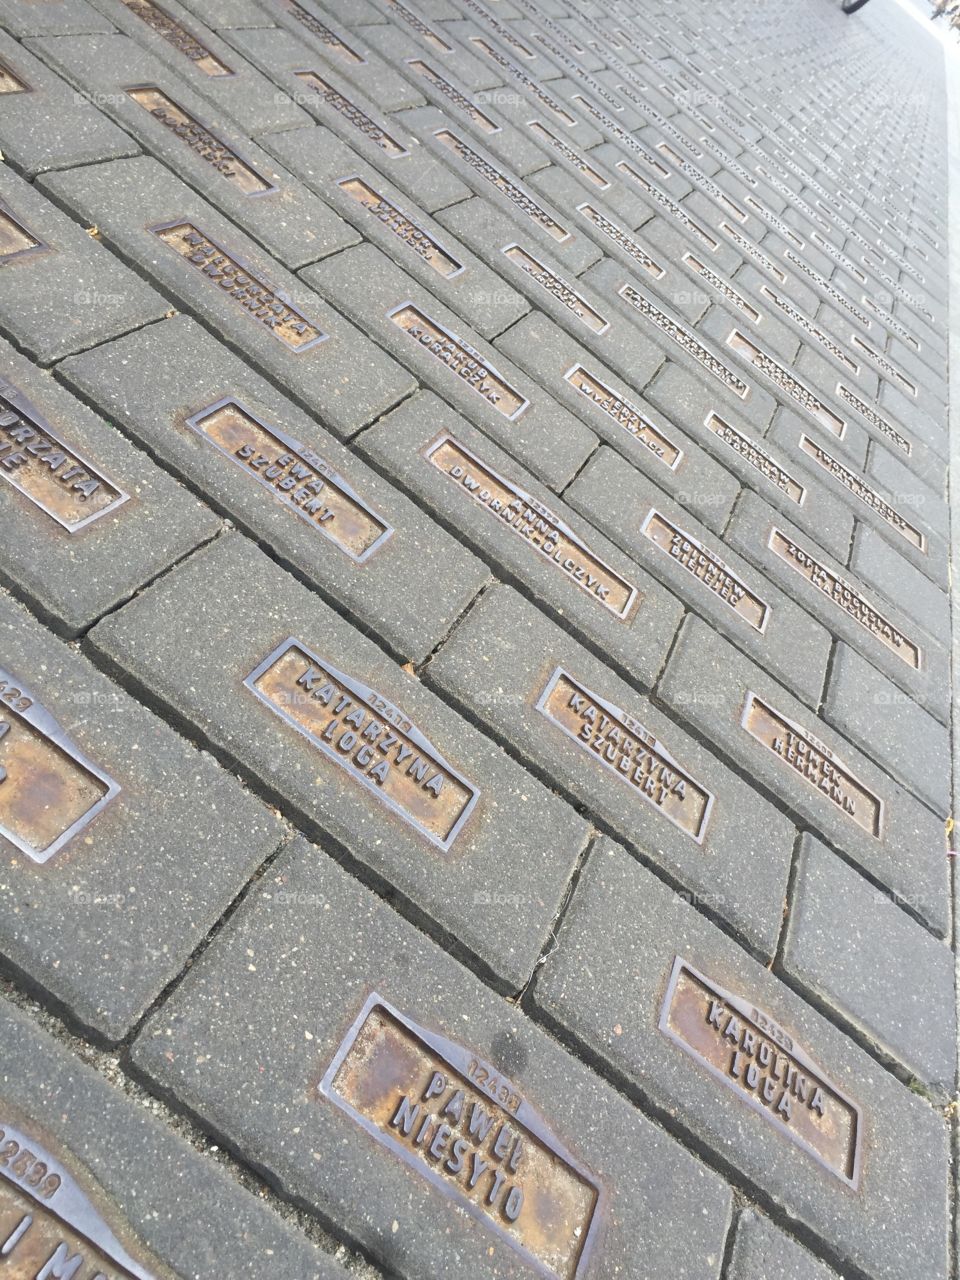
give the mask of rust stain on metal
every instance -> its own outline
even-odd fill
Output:
[[[49,251],[49,246],[31,232],[16,216],[5,202],[0,201],[0,265],[5,265],[9,262],[41,254]]]
[[[0,95],[32,92],[32,87],[4,62],[0,59]]]

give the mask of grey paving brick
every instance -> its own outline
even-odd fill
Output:
[[[420,208],[350,148],[322,126],[276,134],[269,139],[271,151],[365,238],[372,241],[390,258],[448,306],[484,337],[492,337],[526,312],[530,305],[459,239]]]
[[[488,572],[462,545],[236,357],[186,317],[178,317],[63,363],[58,372],[87,399],[102,406],[133,438],[329,600],[401,660],[423,661],[490,577]],[[299,468],[300,483],[289,482]]]
[[[358,241],[359,236],[326,205],[285,170],[278,167],[260,146],[239,132],[208,102],[197,94],[151,53],[123,35],[47,39],[33,44],[43,56],[153,154],[288,267],[296,268]]]
[[[452,415],[436,397],[421,392],[364,434],[359,442],[362,450],[479,555],[543,608],[600,653],[630,681],[646,688],[656,679],[684,613],[679,601],[627,556],[470,425]]]
[[[805,703],[818,707],[833,641],[831,634],[749,564],[730,551],[678,503],[611,449],[600,449],[564,494],[567,501],[673,591],[685,605],[713,623],[731,640],[788,685]],[[798,651],[805,656],[801,664],[796,661]]]
[[[103,420],[0,340],[3,380],[0,384],[0,474],[4,478],[0,500],[0,577],[55,629],[68,637],[77,635],[147,582],[218,531],[220,521]]]
[[[593,849],[559,934],[559,944],[546,961],[533,993],[538,1007],[608,1066],[631,1091],[649,1099],[700,1146],[815,1239],[825,1242],[847,1272],[888,1280],[910,1276],[947,1276],[947,1228],[942,1191],[947,1155],[944,1119],[709,923],[678,895],[671,894],[616,846],[605,841]],[[857,1193],[846,1184],[858,1138],[862,1157]],[[827,1168],[797,1144],[804,1137],[831,1161]],[[790,1274],[779,1256],[775,1272],[758,1272],[756,1280]],[[812,1077],[820,1082],[823,1117],[813,1103]],[[789,1121],[776,1115],[782,1096],[788,1098]],[[807,1104],[801,1102],[798,1071],[807,1082]],[[749,1067],[759,1078],[748,1083]]]
[[[456,40],[446,28],[449,20],[459,18],[459,11],[447,5],[448,12],[427,13],[429,6],[408,4],[401,0],[374,0],[369,4],[370,18],[362,27],[353,3],[349,7],[349,20],[358,27],[363,37],[391,61],[427,55],[439,62],[465,90],[472,92],[498,90],[502,85],[502,77],[496,68],[488,63],[481,63],[478,57]],[[488,99],[491,105],[496,105],[495,96]]]
[[[756,954],[769,958],[775,949],[795,830],[790,822],[712,754],[566,633],[506,586],[488,590],[427,668],[427,678],[553,785],[586,807],[593,818],[675,882],[703,899]],[[752,869],[747,884],[742,876],[745,863]]]
[[[728,1275],[731,1280],[766,1280],[775,1275],[785,1280],[837,1280],[836,1273],[805,1250],[771,1222],[751,1208],[741,1213],[738,1219]]]
[[[508,1004],[498,998],[316,850],[299,841],[277,865],[138,1040],[133,1053],[138,1067],[197,1114],[214,1114],[226,1142],[299,1200],[332,1219],[392,1274],[443,1280],[465,1267],[484,1280],[519,1280],[536,1266],[519,1248],[532,1246],[548,1274],[571,1274],[579,1253],[584,1278],[630,1271],[638,1257],[647,1258],[649,1280],[714,1280],[718,1275],[732,1196],[721,1180]],[[421,1097],[431,1083],[464,1090],[463,1129],[464,1172],[458,1176],[452,1155],[439,1167],[390,1121],[403,1097],[426,1116],[440,1106]],[[341,1049],[366,1079],[359,1046],[371,1040],[386,1056],[392,1043],[403,1057],[383,1057],[383,1092],[360,1096],[338,1069]],[[502,1128],[519,1152],[488,1205],[493,1172],[480,1166]],[[486,1072],[504,1082],[507,1109],[486,1094],[479,1078]],[[514,1225],[502,1211],[503,1198],[515,1183],[524,1196]],[[493,1129],[488,1138],[470,1137],[468,1116]],[[467,1187],[469,1167],[478,1171],[475,1193]],[[681,1234],[672,1227],[678,1216],[688,1225]],[[549,1220],[552,1240],[537,1230]]]
[[[107,118],[95,103],[76,94],[25,46],[0,31],[0,55],[5,71],[4,109],[0,125],[0,149],[6,162],[29,178],[48,169],[136,154],[137,145]],[[43,118],[43,128],[37,128],[38,118]]]
[[[0,1082],[0,1124],[25,1165],[27,1179],[39,1174],[39,1185],[54,1175],[62,1180],[45,1204],[15,1175],[5,1174],[2,1186],[5,1225],[22,1229],[18,1239],[7,1238],[6,1266],[33,1268],[46,1262],[98,1273],[131,1264],[191,1280],[225,1270],[232,1276],[252,1280],[274,1270],[306,1280],[342,1280],[348,1273],[250,1193],[134,1100],[112,1086],[8,1000],[0,1001],[0,1032],[4,1045],[4,1066]],[[92,1210],[105,1232],[74,1232],[67,1192],[76,1196],[71,1207]],[[39,1252],[43,1233],[55,1233],[46,1252]],[[56,1261],[58,1242],[70,1245]],[[107,1248],[98,1252],[92,1236]],[[31,1266],[29,1253],[38,1250]]]
[[[560,488],[572,477],[597,443],[594,434],[507,359],[495,352],[431,295],[369,243],[304,270],[305,281],[342,307],[353,321],[414,373],[419,380],[452,406],[452,410],[478,425],[553,488]]]
[[[743,492],[725,535],[728,543],[784,589],[836,636],[862,653],[892,681],[945,723],[948,714],[939,697],[947,678],[947,654],[936,641],[926,635],[912,617],[908,607],[896,607],[881,600],[866,583],[837,560],[817,548],[798,528],[752,493]]]
[[[943,1101],[952,1090],[956,1067],[956,1024],[954,990],[954,958],[949,946],[931,937],[917,922],[809,834],[802,838],[780,964],[789,980],[817,1004],[844,1021],[886,1058],[892,1058]],[[843,938],[842,956],[838,953],[837,940]]]
[[[22,178],[6,168],[0,170],[0,225],[4,234],[3,272],[0,281],[0,331],[34,359],[44,365],[161,317],[169,309],[165,300]]]
[[[412,377],[200,197],[152,159],[145,157],[48,176],[43,182],[84,219],[99,227],[104,239],[205,322],[309,411],[321,403],[327,423],[339,434],[348,434],[384,412],[413,389]],[[251,297],[262,299],[256,311],[250,305]]]
[[[19,38],[36,35],[69,35],[93,32],[106,32],[113,29],[112,23],[87,0],[54,0],[39,6],[31,0],[5,0],[2,17],[2,27],[13,36]]]
[[[859,525],[856,530],[849,562],[852,570],[898,607],[909,612],[926,631],[947,648],[950,643],[949,607],[947,594],[905,560],[884,538],[865,525]]]
[[[20,691],[0,751],[6,774],[2,796],[0,952],[23,984],[46,995],[78,1025],[107,1041],[120,1040],[178,972],[255,870],[279,845],[279,823],[229,776],[5,596],[0,596],[5,678]],[[66,761],[51,733],[58,725],[81,760]],[[17,709],[32,698],[28,716],[50,715],[55,723],[34,725]],[[37,813],[35,787],[41,777],[51,799]]]
[[[855,744],[832,729],[701,619],[688,617],[656,692],[665,707],[692,725],[782,807],[858,864],[868,876],[910,902],[931,929],[943,937],[949,919],[943,825],[930,810],[867,759]]]
[[[406,902],[417,919],[434,920],[446,939],[503,988],[516,991],[528,981],[587,835],[587,824],[312,593],[279,570],[252,544],[235,534],[208,547],[90,632],[93,645],[178,718],[186,722],[260,785],[309,835],[327,834],[339,849]],[[329,667],[338,687],[351,689],[358,707],[382,707],[377,755],[364,741],[351,756],[334,755],[319,735],[335,721],[311,695],[322,688],[309,673],[317,666]],[[254,689],[244,683],[266,659],[290,642],[293,646],[271,679]],[[501,911],[500,896],[511,891],[521,874],[529,897],[521,919]],[[190,630],[170,627],[170,618],[189,616]],[[408,737],[398,737],[384,728],[387,719]],[[347,726],[336,740],[341,753],[345,734],[358,735]],[[452,868],[456,869],[457,893],[449,891]],[[313,688],[295,684],[305,674]],[[293,688],[281,689],[289,673]]]

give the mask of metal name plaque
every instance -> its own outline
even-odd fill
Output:
[[[448,852],[467,821],[479,797],[480,791],[457,772],[405,715],[374,690],[335,669],[291,636],[280,644],[243,680],[246,687],[279,717],[306,737],[314,746],[378,797],[388,808],[444,852]]]
[[[577,206],[577,211],[604,235],[623,250],[635,262],[654,279],[661,279],[666,273],[666,269],[649,256],[633,237],[595,208],[590,203],[586,202]]]
[[[837,383],[836,392],[839,398],[848,404],[888,440],[906,455],[910,456],[912,452],[912,444],[895,427],[884,418],[871,406],[866,403],[842,383]]]
[[[65,443],[28,399],[16,387],[0,378],[0,476],[72,535],[98,519],[115,511],[130,497],[77,451]]]
[[[883,801],[865,787],[828,747],[807,731],[778,712],[752,692],[748,691],[741,719],[741,727],[772,752],[862,829],[878,840],[882,836]]]
[[[704,842],[715,797],[681,768],[661,743],[637,720],[580,684],[561,667],[556,667],[536,705],[536,709],[659,812],[699,844]]]
[[[746,400],[752,389],[735,372],[708,349],[689,328],[667,314],[650,299],[627,282],[616,292],[632,307],[654,323],[665,334],[741,399]]]
[[[391,537],[393,530],[320,455],[276,426],[270,426],[235,398],[227,396],[186,419],[186,425],[259,482],[281,502],[356,562],[363,564]]]
[[[84,755],[24,684],[0,667],[0,835],[35,863],[46,864],[120,792],[120,785]]]
[[[0,1112],[0,1268],[12,1280],[82,1280],[153,1280],[153,1276],[130,1256],[69,1170],[40,1144],[10,1124]]]
[[[527,122],[527,128],[538,138],[560,154],[597,188],[601,190],[608,190],[612,184],[595,169],[573,148],[560,139],[539,120],[535,119]]]
[[[501,126],[499,125],[472,103],[468,97],[462,93],[428,64],[419,58],[405,59],[407,65],[415,72],[425,79],[440,93],[469,118],[484,134],[495,134],[501,132]]]
[[[831,455],[817,443],[804,434],[800,438],[799,447],[825,471],[832,476],[857,498],[872,510],[912,546],[923,553],[927,552],[926,538],[923,532],[911,524],[904,516],[888,503],[858,475]]]
[[[5,202],[0,199],[0,266],[25,258],[41,254],[49,251],[49,246],[29,230],[13,213]]]
[[[370,1136],[483,1226],[511,1245],[536,1274],[552,1280],[575,1280],[585,1269],[601,1216],[604,1194],[599,1181],[558,1140],[516,1088],[492,1066],[459,1045],[413,1022],[376,993],[370,994],[318,1086],[318,1094],[342,1110]]]
[[[746,463],[759,472],[772,483],[793,503],[802,507],[806,497],[806,488],[781,467],[760,445],[712,412],[705,420],[705,426],[724,443],[738,454]]]
[[[0,95],[32,92],[31,86],[7,65],[4,61],[0,60]]]
[[[858,1188],[862,1165],[862,1109],[833,1084],[794,1039],[770,1017],[745,1000],[723,989],[679,956],[674,960],[658,1027],[671,1040],[784,1135],[854,1191]]]
[[[639,409],[620,396],[580,364],[574,366],[564,374],[564,378],[577,391],[588,399],[672,470],[677,470],[683,458],[683,450],[677,445]]]
[[[734,328],[728,336],[727,345],[743,357],[754,367],[790,396],[822,426],[839,438],[843,439],[847,424],[842,418],[831,410],[807,387],[781,364]]]
[[[307,70],[293,72],[298,78],[318,95],[322,100],[368,138],[390,159],[396,159],[408,157],[410,152],[404,145],[388,134],[386,130],[315,72]]]
[[[332,52],[349,65],[353,66],[365,64],[367,60],[348,45],[341,36],[294,0],[277,0],[280,7],[315,36]]]
[[[552,272],[518,244],[512,243],[502,248],[501,252],[546,291],[554,297],[586,327],[597,336],[603,335],[610,328],[610,322],[596,310],[562,278]]]
[[[198,70],[211,77],[232,76],[236,73],[212,53],[183,26],[152,0],[122,0],[126,7],[161,37],[192,62]]]
[[[436,239],[425,231],[406,213],[388,200],[357,175],[338,180],[337,186],[382,223],[396,236],[406,244],[440,275],[447,279],[455,278],[466,269],[455,257],[442,247]]]

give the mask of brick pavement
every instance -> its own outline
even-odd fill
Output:
[[[608,1280],[957,1280],[957,1082],[951,754],[948,114],[942,49],[891,0],[846,19],[833,1],[702,4],[670,0],[3,0],[0,15],[0,975],[0,1275],[35,1280],[389,1277]]]

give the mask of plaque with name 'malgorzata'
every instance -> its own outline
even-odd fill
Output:
[[[584,1271],[602,1212],[603,1192],[593,1175],[559,1142],[515,1086],[489,1064],[461,1046],[411,1021],[374,992],[369,996],[319,1084],[319,1093],[351,1117],[366,1133],[490,1231],[511,1245],[536,1272],[550,1280],[574,1280]]]

